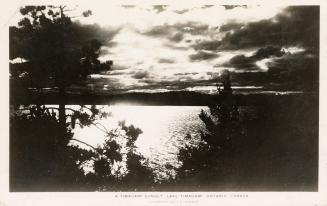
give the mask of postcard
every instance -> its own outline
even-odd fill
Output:
[[[2,97],[1,182],[0,205],[146,205],[294,205],[327,206],[326,176],[327,172],[325,115],[326,43],[326,3],[322,1],[237,1],[233,2],[219,1],[57,1],[14,1],[5,3],[1,24],[2,56]]]

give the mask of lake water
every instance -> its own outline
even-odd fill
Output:
[[[167,175],[167,171],[171,176],[175,172],[167,170],[168,165],[175,167],[178,167],[179,163],[178,164],[177,156],[179,149],[185,147],[186,144],[196,144],[199,137],[200,131],[204,126],[198,115],[202,109],[207,110],[207,107],[201,106],[97,106],[102,107],[101,111],[109,112],[112,114],[107,118],[96,121],[105,126],[108,130],[118,128],[118,121],[125,121],[127,125],[133,125],[142,130],[142,134],[140,134],[136,142],[137,149],[144,157],[148,159],[151,167],[156,174],[158,179],[163,178]],[[86,127],[76,127],[74,130],[74,138],[86,142],[91,145],[95,146],[102,143],[105,138],[105,134],[93,125]],[[191,134],[195,138],[189,139],[185,138],[187,134]]]

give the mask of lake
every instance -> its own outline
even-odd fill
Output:
[[[199,138],[200,130],[204,129],[204,125],[198,116],[202,109],[207,111],[207,107],[201,106],[117,106],[108,106],[98,105],[102,112],[111,112],[110,116],[102,119],[97,122],[106,127],[108,130],[118,128],[118,121],[125,121],[127,125],[133,125],[142,130],[142,134],[140,134],[136,142],[137,149],[143,156],[149,160],[150,166],[156,174],[158,179],[166,178],[167,172],[171,175],[174,175],[174,170],[168,171],[167,166],[178,167],[179,163],[177,159],[177,155],[180,148],[183,148],[187,144],[196,144]],[[105,133],[104,133],[93,125],[82,128],[78,126],[73,130],[74,134],[74,138],[82,141],[94,146],[103,142],[105,138]],[[191,134],[195,138],[189,139],[185,138],[187,134]],[[78,145],[82,147],[86,147],[82,144]],[[69,107],[77,107],[75,106],[66,106]]]

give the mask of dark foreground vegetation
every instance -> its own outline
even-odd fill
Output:
[[[173,182],[175,187],[167,187],[166,190],[185,191],[312,191],[318,191],[318,140],[319,108],[317,96],[285,96],[281,98],[276,96],[267,98],[248,100],[244,107],[239,104],[240,97],[233,95],[230,86],[228,72],[227,79],[223,80],[224,88],[219,95],[220,100],[213,104],[209,105],[209,114],[203,111],[198,115],[205,125],[206,129],[201,132],[201,139],[198,145],[188,145],[180,151],[178,158],[181,163],[181,167],[177,168],[177,175]],[[184,138],[193,138],[191,133]]]
[[[11,108],[10,123],[10,187],[11,191],[82,191],[131,190],[143,188],[150,185],[154,182],[153,174],[147,166],[146,160],[140,154],[136,152],[134,144],[139,135],[142,131],[132,125],[128,126],[122,121],[117,129],[108,131],[105,126],[95,122],[100,118],[107,118],[109,114],[101,112],[94,106],[89,107],[83,106],[77,109],[68,108],[63,105],[59,105],[59,107],[47,107],[41,105],[27,107]],[[77,124],[82,127],[94,124],[98,129],[105,133],[106,137],[101,145],[94,147],[85,142],[73,138],[73,130]],[[87,146],[88,149],[83,149],[77,145],[68,144],[74,142]],[[88,165],[92,172],[86,173],[85,169]]]
[[[202,132],[200,146],[189,146],[181,150],[179,158],[183,165],[178,169],[178,180],[182,190],[191,190],[190,188],[197,190],[214,191],[218,190],[231,191],[237,190],[264,191],[318,191],[318,185],[318,103],[317,99],[298,99],[294,101],[286,98],[282,101],[275,100],[259,105],[251,105],[242,108],[234,104],[226,104],[222,103],[214,106],[210,106],[210,113],[201,112],[200,117],[206,126],[206,130]],[[232,102],[234,97],[230,97]]]

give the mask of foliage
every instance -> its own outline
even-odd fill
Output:
[[[89,31],[83,29],[79,23],[73,22],[69,16],[65,15],[66,10],[64,6],[54,7],[56,6],[25,6],[19,10],[23,17],[19,22],[17,27],[10,27],[10,60],[20,58],[24,60],[22,63],[11,63],[10,66],[11,79],[18,80],[24,79],[25,87],[33,87],[39,89],[46,87],[57,87],[62,90],[73,83],[85,78],[90,74],[110,69],[111,61],[101,63],[98,59],[102,42],[93,38],[88,35]],[[91,11],[85,11],[82,16],[87,16],[91,15]]]
[[[223,90],[219,90],[220,101],[215,104],[209,106],[209,114],[202,110],[199,116],[205,126],[205,130],[199,132],[201,140],[198,146],[187,146],[180,151],[178,158],[182,165],[177,172],[177,179],[181,184],[196,185],[200,187],[204,185],[221,184],[228,183],[229,177],[231,177],[233,173],[237,172],[236,166],[232,164],[232,158],[260,145],[262,138],[254,133],[250,125],[254,125],[255,120],[248,117],[246,113],[241,110],[235,97],[232,92],[228,71],[224,71],[222,76],[223,78]],[[189,134],[187,138],[192,138]]]
[[[134,144],[138,136],[142,131],[132,125],[127,127],[123,121],[118,129],[108,131],[105,127],[95,122],[97,119],[106,117],[109,115],[102,112],[94,106],[87,106],[81,105],[79,109],[67,107],[64,114],[65,120],[60,119],[60,107],[55,107],[35,105],[27,107],[13,108],[11,112],[10,125],[11,138],[10,139],[10,165],[11,175],[10,180],[11,190],[16,191],[60,191],[71,190],[75,191],[82,190],[99,190],[103,191],[124,189],[133,190],[144,187],[149,187],[153,181],[153,175],[144,158],[136,152],[136,148]],[[97,127],[106,134],[106,138],[102,144],[95,147],[79,140],[73,138],[73,130],[77,123],[80,127],[93,125]],[[77,142],[88,147],[90,149],[83,149],[72,142]]]
[[[88,176],[97,181],[97,189],[102,191],[119,190],[137,190],[150,189],[150,188],[154,182],[154,175],[149,167],[146,159],[136,151],[135,142],[142,131],[138,128],[136,128],[132,125],[126,126],[124,121],[119,123],[120,129],[112,130],[107,133],[107,137],[104,143],[96,148],[93,157],[93,168],[94,172],[89,173]],[[122,139],[124,140],[122,144]]]

